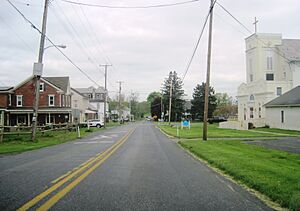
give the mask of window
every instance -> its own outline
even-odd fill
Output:
[[[44,83],[40,83],[40,87],[39,91],[42,92],[44,91]]]
[[[253,74],[250,74],[250,82],[253,82]]]
[[[76,100],[74,100],[74,107],[77,108],[78,106],[78,101]]]
[[[261,107],[259,107],[259,118],[261,118]],[[259,104],[259,106],[260,106],[260,105]]]
[[[273,73],[269,74],[271,73],[267,73],[266,76],[266,80],[269,81],[273,81],[274,79],[274,74]]]
[[[21,95],[17,95],[16,97],[17,103],[16,107],[17,106],[18,107],[22,107],[23,105],[23,96]]]
[[[254,118],[254,111],[253,107],[250,107],[250,117],[251,119]]]
[[[282,95],[282,87],[277,87],[276,91],[277,95],[278,96]]]
[[[273,54],[272,49],[268,49],[270,50],[267,50],[266,54],[267,64],[267,70],[273,70]]]
[[[250,101],[254,101],[254,95],[252,95],[254,94],[250,95],[249,99]]]
[[[251,73],[253,70],[253,63],[252,59],[249,59],[249,69]]]
[[[55,104],[55,96],[53,95],[48,95],[48,98],[49,106],[54,106]]]
[[[11,106],[11,94],[9,94],[8,97],[8,106]]]
[[[89,99],[92,99],[92,94],[88,94]]]
[[[281,123],[284,123],[284,111],[281,111]]]
[[[246,120],[246,116],[247,110],[248,109],[244,108],[244,120]]]
[[[273,70],[273,58],[269,56],[267,58],[267,70]]]

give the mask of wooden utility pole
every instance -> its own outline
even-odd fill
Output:
[[[124,84],[124,81],[117,81],[118,84],[119,82],[119,100],[118,98],[119,103],[118,105],[119,119],[122,115],[121,114],[121,92],[122,88],[121,87],[123,82]]]
[[[108,66],[112,66],[111,64],[107,64],[101,65],[100,63],[100,67],[104,66],[105,68],[105,85],[104,90],[105,88],[104,104],[104,128],[106,128],[106,112],[107,96],[108,95],[107,92],[108,94],[107,87],[107,68]]]
[[[209,30],[208,48],[207,61],[207,74],[206,78],[205,95],[204,111],[203,124],[203,141],[206,141],[207,139],[207,128],[208,110],[209,93],[210,81],[210,76],[211,58],[211,54],[212,36],[212,30],[213,16],[213,12],[214,0],[211,0],[210,11]]]
[[[170,93],[169,98],[169,113],[168,120],[170,121],[168,121],[170,125],[171,119],[171,113],[172,99],[173,84],[173,75],[171,71],[171,78],[170,76],[171,80],[170,85],[170,89],[169,93],[170,91],[169,95]]]
[[[34,63],[34,67],[33,71],[35,86],[35,97],[33,110],[32,127],[32,141],[35,141],[36,137],[36,133],[38,120],[38,113],[39,101],[40,83],[40,79],[42,74],[43,68],[43,59],[44,49],[45,37],[46,29],[47,17],[49,0],[45,0],[44,10],[42,24],[42,30],[40,42],[39,53],[38,62]]]

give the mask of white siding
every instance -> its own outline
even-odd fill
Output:
[[[266,124],[270,126],[272,128],[277,128],[293,130],[300,130],[300,107],[283,107],[279,108],[277,107],[275,108],[266,108]],[[281,119],[281,111],[284,111],[284,121],[282,124]]]

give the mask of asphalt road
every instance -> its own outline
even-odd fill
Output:
[[[272,210],[259,200],[240,187],[227,180],[193,158],[177,146],[175,142],[169,139],[158,130],[152,123],[133,124],[119,127],[95,134],[87,138],[55,146],[16,155],[1,156],[0,161],[0,210],[14,210],[18,208],[61,210]]]
[[[259,140],[255,141],[250,141],[246,143],[250,144],[253,144],[261,146],[272,149],[275,149],[288,152],[300,154],[300,138],[298,137],[295,137],[291,138],[286,138],[279,140],[267,140],[269,141],[263,140],[264,141]]]

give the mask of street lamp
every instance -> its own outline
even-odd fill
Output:
[[[62,44],[60,45],[51,45],[44,48],[44,51],[49,48],[52,47],[57,47],[65,49],[67,46]]]

